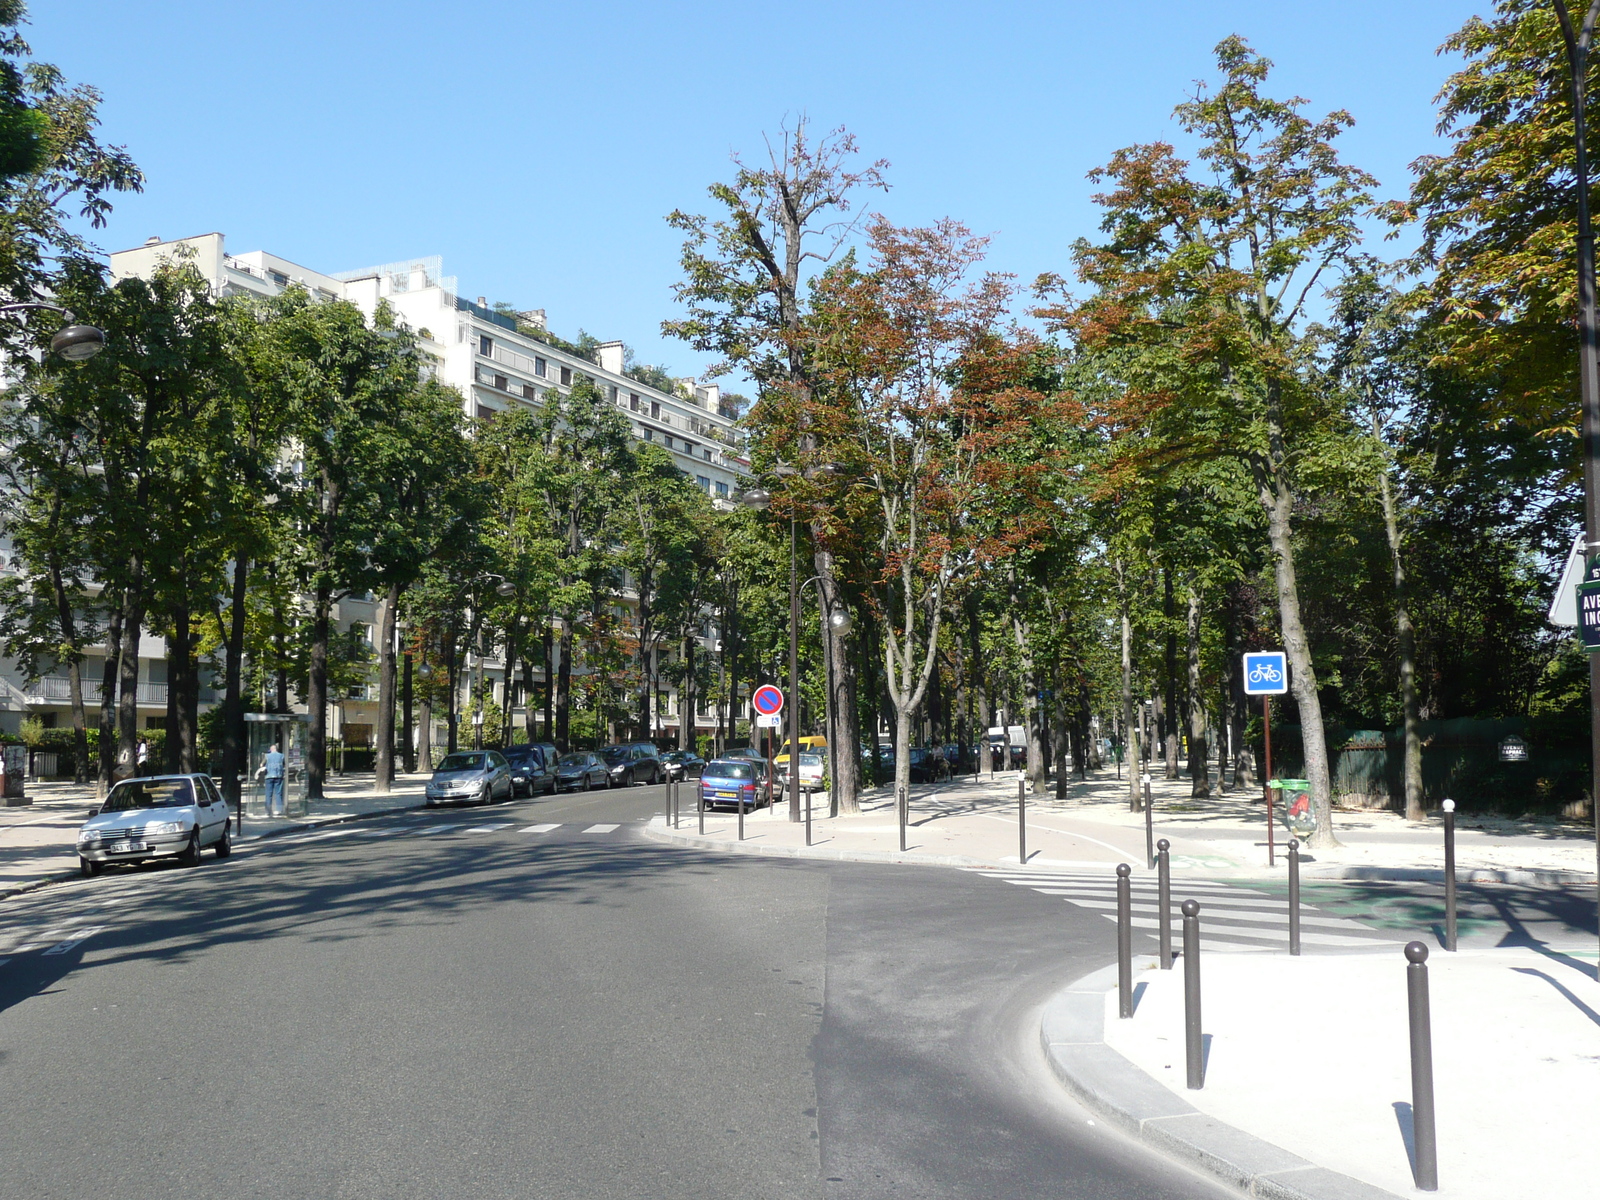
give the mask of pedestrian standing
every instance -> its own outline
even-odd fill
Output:
[[[136,752],[136,774],[140,776],[147,774],[149,753],[147,739],[141,738],[138,744]]]
[[[284,795],[285,757],[280,751],[279,745],[275,743],[270,747],[256,776],[264,780],[266,816],[271,817],[281,817],[286,815]]]

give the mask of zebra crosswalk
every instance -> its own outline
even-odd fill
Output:
[[[1180,903],[1189,898],[1200,902],[1201,947],[1224,951],[1286,949],[1289,941],[1289,913],[1286,899],[1244,886],[1220,882],[1180,880],[1172,884],[1170,921],[1175,946],[1181,937]],[[1116,878],[1113,871],[1011,871],[975,868],[974,873],[1052,896],[1116,922]],[[1304,945],[1331,948],[1370,947],[1395,940],[1393,936],[1344,917],[1333,916],[1302,902],[1300,910],[1301,941]],[[1161,915],[1156,877],[1140,876],[1131,880],[1131,922],[1133,929],[1157,939]]]

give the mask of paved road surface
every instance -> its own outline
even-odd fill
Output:
[[[636,823],[660,807],[660,789],[638,788],[468,810],[411,813],[257,843],[225,862],[116,872],[0,904],[0,1070],[6,1097],[0,1144],[6,1195],[37,1197],[486,1198],[760,1197],[1193,1198],[1228,1194],[1097,1124],[1066,1100],[1039,1063],[1034,1012],[1051,990],[1108,960],[1111,928],[1099,913],[971,872],[780,861],[689,852],[644,841]]]

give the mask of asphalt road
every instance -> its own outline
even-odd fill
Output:
[[[198,867],[124,870],[0,904],[0,1193],[28,1197],[494,1198],[755,1197],[1193,1198],[1231,1194],[1090,1121],[1045,1073],[1036,1043],[1038,1006],[1054,988],[1110,960],[1112,927],[1103,918],[995,879],[949,870],[778,861],[686,851],[645,841],[635,823],[661,807],[660,789],[634,788],[467,810],[406,814],[266,841]]]

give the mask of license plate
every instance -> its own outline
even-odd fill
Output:
[[[142,851],[146,848],[143,840],[122,840],[111,843],[108,849],[109,853],[121,853]]]
[[[737,793],[730,791],[717,791],[715,793],[716,797],[733,799],[737,798]]]

